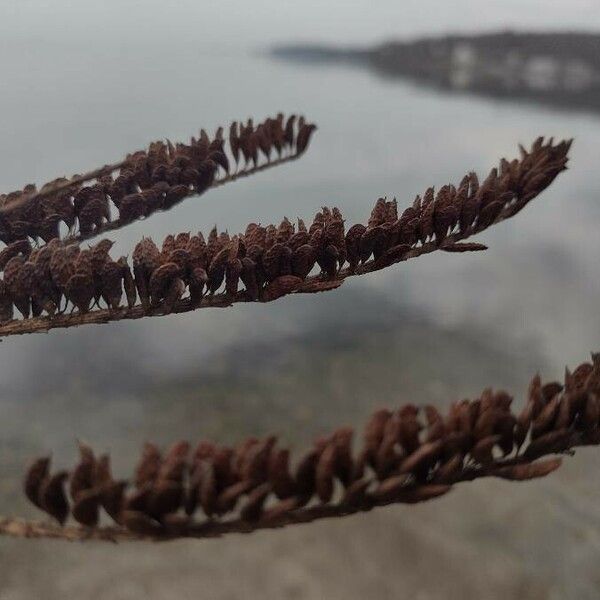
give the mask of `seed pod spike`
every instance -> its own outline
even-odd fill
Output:
[[[63,524],[69,514],[85,528],[86,536],[121,536],[125,539],[199,537],[303,523],[321,518],[340,517],[392,503],[413,504],[432,500],[448,493],[455,485],[487,476],[520,482],[547,476],[560,466],[563,458],[554,456],[581,446],[600,445],[600,409],[597,405],[598,379],[595,374],[600,358],[593,356],[593,364],[583,363],[567,377],[565,388],[555,382],[543,383],[539,375],[533,378],[527,397],[527,406],[543,403],[530,413],[536,417],[523,419],[512,413],[513,398],[505,392],[487,388],[478,398],[454,403],[445,416],[431,405],[422,409],[409,403],[394,411],[383,409],[375,412],[366,424],[362,447],[354,453],[352,446],[353,429],[343,427],[315,441],[312,448],[297,459],[291,475],[289,450],[279,447],[276,437],[248,438],[234,448],[201,441],[192,453],[188,441],[177,442],[163,453],[153,444],[146,444],[131,483],[113,481],[108,456],[96,457],[90,447],[80,443],[80,459],[70,477],[73,506],[69,507],[64,488],[68,472],[49,473],[49,459],[36,460],[26,474],[24,488],[28,499]],[[564,394],[580,394],[558,418],[548,420],[549,406]],[[516,454],[503,447],[519,422],[524,427],[523,452]],[[97,526],[101,505],[119,526],[107,529]],[[73,535],[73,527],[51,530],[57,537]],[[534,426],[540,430],[538,436],[529,436]],[[0,532],[10,525],[0,519]],[[344,489],[337,494],[338,481]]]
[[[223,185],[242,176],[248,176],[300,157],[309,141],[313,125],[305,123],[293,151],[277,160],[271,160],[272,149],[281,152],[284,136],[282,115],[254,126],[251,120],[239,130],[235,121],[229,129],[229,146],[225,146],[222,126],[218,128],[212,142],[203,128],[198,140],[192,138],[190,143],[152,142],[147,149],[128,154],[124,160],[68,179],[63,178],[42,186],[39,191],[30,185],[8,195],[12,200],[0,205],[0,237],[8,242],[42,238],[46,243],[59,237],[59,222],[63,221],[69,229],[68,240],[79,242],[124,226],[138,219],[145,218],[160,210],[167,210],[189,196],[202,193],[212,187]],[[230,160],[235,160],[237,168],[236,173],[230,173]],[[240,166],[240,149],[246,159],[246,166]],[[259,149],[266,159],[259,157]]]
[[[56,328],[189,311],[198,308],[252,301],[269,302],[293,293],[313,293],[337,289],[346,278],[370,273],[435,251],[468,252],[484,250],[482,245],[466,240],[490,226],[513,216],[547,185],[564,168],[568,144],[543,145],[535,151],[535,160],[504,162],[502,171],[493,170],[481,186],[474,174],[464,178],[458,186],[443,185],[436,194],[431,187],[420,200],[399,213],[395,202],[379,198],[366,225],[358,224],[347,227],[339,209],[323,207],[308,229],[299,222],[297,231],[286,217],[279,226],[250,224],[244,234],[232,236],[212,230],[207,242],[186,232],[167,237],[160,251],[151,239],[144,237],[132,252],[133,274],[125,258],[115,260],[109,254],[111,242],[104,240],[87,250],[55,239],[31,254],[29,245],[11,246],[0,291],[0,336],[49,330]],[[120,202],[132,194],[153,202],[160,196],[162,202],[178,201],[178,190],[190,190],[193,184],[180,182],[184,170],[197,167],[209,179],[215,176],[218,163],[205,156],[223,150],[223,142],[203,134],[190,151],[181,146],[155,145],[147,156],[137,155],[119,177],[108,183],[82,188],[75,194],[78,210],[102,193],[103,185],[120,186],[125,195],[115,192]],[[240,148],[250,162],[256,161],[259,141],[262,153],[271,157],[281,118],[256,126],[250,121],[239,129]],[[311,126],[299,118],[297,127],[292,125],[292,145],[301,148]],[[511,441],[521,445],[524,423],[518,422],[514,437],[504,430],[501,449],[508,449]],[[588,421],[594,421],[594,402],[590,403]],[[56,314],[56,309],[72,308],[70,315]],[[96,306],[102,296],[109,310]],[[537,400],[530,419],[538,418]],[[545,177],[530,176],[533,168]],[[122,307],[123,290],[127,299],[127,308]],[[25,318],[13,318],[16,308]],[[60,305],[63,294],[70,306]]]

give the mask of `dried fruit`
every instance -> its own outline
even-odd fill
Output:
[[[48,314],[36,323],[5,322],[0,328],[0,336],[87,323],[141,317],[136,305],[138,296],[144,314],[154,315],[243,301],[271,301],[294,292],[312,293],[336,289],[347,277],[377,270],[437,249],[453,252],[482,250],[484,246],[463,240],[497,221],[514,215],[566,167],[570,141],[554,145],[552,141],[536,146],[509,170],[493,171],[480,188],[471,174],[457,187],[444,185],[436,196],[431,188],[399,217],[396,202],[378,199],[367,225],[352,225],[345,234],[343,216],[337,208],[322,207],[308,229],[301,221],[297,228],[285,217],[279,226],[250,224],[244,233],[234,236],[212,229],[206,244],[203,236],[187,232],[166,237],[160,250],[150,238],[142,238],[133,251],[133,276],[123,256],[117,262],[108,255],[112,242],[103,240],[88,250],[54,240],[45,248],[31,253],[30,244],[18,242],[7,248],[3,287],[0,285],[0,313],[6,322],[13,316],[13,304],[24,317]],[[117,194],[122,207],[167,193],[171,186],[183,192],[178,173],[190,168],[190,162],[221,150],[222,139],[210,140],[205,132],[191,147],[154,144],[147,155],[135,154],[117,179],[126,195]],[[232,132],[233,143],[247,161],[255,161],[255,149],[268,140],[276,141],[283,150],[286,136],[279,118],[255,129],[251,122]],[[103,297],[112,310],[120,309],[124,290],[129,310],[106,314],[92,309],[93,315],[72,314],[68,318],[52,319],[63,295],[82,314]],[[78,215],[104,188],[96,185],[79,189],[75,195]],[[525,196],[520,193],[533,171],[546,174]],[[143,184],[153,185],[150,197],[133,189]],[[462,228],[465,211],[470,211],[469,224]],[[538,417],[538,400],[529,419]],[[147,180],[144,175],[151,166],[154,177]],[[520,440],[523,431],[521,423],[515,435]],[[306,132],[307,125],[300,121],[298,127]],[[317,264],[321,272],[310,276]],[[505,432],[503,446],[510,437]],[[116,179],[107,189],[117,186]]]
[[[344,427],[314,441],[313,447],[301,456],[292,472],[289,450],[279,447],[275,437],[249,438],[232,448],[202,441],[191,453],[188,441],[175,442],[164,454],[154,445],[146,444],[131,483],[114,481],[107,455],[97,459],[89,447],[80,444],[80,460],[70,475],[69,502],[64,491],[67,472],[50,473],[48,457],[36,460],[26,473],[24,487],[27,499],[62,523],[70,512],[75,520],[89,528],[96,528],[102,507],[114,521],[133,534],[156,537],[187,535],[202,528],[192,518],[200,509],[209,520],[205,526],[221,531],[242,531],[329,516],[340,516],[386,504],[424,502],[448,493],[454,484],[488,476],[520,481],[546,476],[561,466],[561,458],[536,459],[581,445],[600,444],[600,423],[596,406],[600,383],[590,368],[580,366],[576,372],[581,401],[561,413],[561,421],[548,419],[551,403],[563,397],[561,384],[542,384],[539,375],[533,378],[529,388],[528,407],[542,396],[553,398],[537,412],[536,420],[514,416],[511,411],[512,397],[505,392],[486,389],[477,400],[454,403],[445,417],[431,405],[421,409],[409,403],[394,412],[384,409],[375,412],[365,425],[362,450],[352,453],[352,429]],[[513,432],[519,427],[524,429],[525,451],[519,452],[520,439]],[[545,422],[542,435],[530,437],[541,421]],[[573,388],[573,375],[566,373],[565,389]],[[498,445],[504,455],[494,452]]]

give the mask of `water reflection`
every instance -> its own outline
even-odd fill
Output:
[[[370,69],[385,78],[409,80],[444,93],[466,93],[511,102],[529,102],[570,111],[581,110],[596,112],[600,109],[600,64],[598,60],[600,48],[600,36],[594,33],[572,32],[526,32],[508,31],[463,35],[451,35],[392,41],[363,48],[299,44],[277,46],[271,51],[274,57],[316,65],[322,64],[351,65]]]

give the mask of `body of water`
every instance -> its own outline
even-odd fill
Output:
[[[162,35],[156,23],[156,41],[86,46],[80,39],[3,43],[12,53],[0,55],[0,183],[3,191],[96,167],[163,136],[176,140],[236,119],[300,111],[320,126],[308,153],[299,161],[189,200],[174,210],[133,225],[115,236],[119,251],[129,254],[142,234],[161,240],[167,233],[220,227],[236,233],[250,221],[279,222],[283,216],[309,218],[323,205],[340,207],[349,222],[365,221],[377,196],[395,196],[403,207],[431,185],[455,184],[471,169],[485,175],[501,156],[517,156],[517,143],[529,144],[536,136],[575,137],[571,168],[520,215],[480,236],[491,250],[471,255],[433,255],[349,282],[334,293],[281,300],[272,306],[244,306],[4,340],[0,347],[0,503],[3,513],[35,514],[20,498],[19,477],[29,456],[55,448],[58,460],[74,456],[76,435],[89,440],[100,450],[113,449],[118,467],[131,469],[131,455],[147,437],[166,442],[181,436],[233,439],[274,429],[298,445],[343,420],[358,424],[375,405],[431,401],[443,406],[492,384],[520,395],[537,368],[548,378],[560,377],[565,364],[575,364],[600,347],[599,277],[600,223],[599,117],[437,93],[397,81],[386,81],[360,69],[287,64],[221,44],[213,47]],[[0,598],[191,598],[200,594],[208,598],[399,598],[597,598],[600,543],[596,457],[592,450],[580,453],[551,479],[519,486],[495,482],[474,484],[426,507],[390,509],[342,522],[229,540],[111,548],[92,544],[75,548],[53,542],[0,541]]]

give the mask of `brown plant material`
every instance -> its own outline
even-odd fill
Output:
[[[212,140],[203,129],[198,138],[192,138],[189,144],[157,141],[150,144],[148,149],[129,154],[123,161],[94,170],[84,175],[76,175],[69,179],[63,177],[43,185],[39,191],[32,185],[28,185],[22,190],[0,195],[0,240],[9,245],[29,239],[46,242],[59,237],[59,224],[64,223],[70,232],[69,241],[82,241],[124,226],[137,219],[146,218],[157,211],[168,210],[189,196],[202,194],[207,190],[297,158],[305,152],[316,127],[292,116],[287,119],[280,112],[275,118],[269,118],[255,127],[251,119],[246,123],[231,123],[229,141],[223,137],[223,129],[219,127]],[[0,265],[4,262],[0,253]]]
[[[24,490],[28,499],[62,525],[69,515],[82,526],[59,529],[50,525],[0,519],[0,532],[12,535],[60,537],[67,539],[171,539],[179,537],[210,537],[343,516],[387,504],[425,502],[448,493],[455,484],[484,477],[496,477],[513,481],[526,481],[549,475],[561,465],[560,457],[539,458],[569,451],[577,446],[600,445],[600,414],[597,409],[600,392],[600,354],[592,354],[592,362],[580,365],[572,375],[568,370],[563,384],[553,382],[542,386],[538,375],[533,379],[522,412],[512,413],[512,399],[506,392],[487,389],[476,400],[455,402],[444,416],[436,408],[407,405],[396,410],[377,410],[364,426],[362,449],[355,453],[352,448],[353,430],[345,426],[315,441],[314,446],[292,463],[288,450],[279,446],[275,437],[250,438],[233,448],[202,440],[193,450],[188,441],[177,442],[164,452],[147,443],[130,484],[113,480],[107,457],[96,458],[90,448],[80,444],[80,460],[68,475],[64,470],[52,475],[48,457],[35,460],[25,475]],[[116,526],[97,528],[101,508],[116,522]],[[558,413],[553,407],[564,402],[570,406],[568,420],[558,419]],[[196,513],[204,513],[204,519],[194,520]],[[545,424],[542,432],[539,428],[540,416]]]
[[[184,312],[203,307],[225,307],[237,302],[269,302],[293,293],[314,293],[336,289],[348,277],[367,273],[438,250],[462,252],[483,250],[485,246],[464,240],[514,215],[549,185],[566,166],[571,142],[545,142],[540,137],[519,160],[502,161],[500,169],[494,169],[481,185],[473,172],[466,176],[457,187],[445,185],[435,194],[431,188],[398,216],[396,201],[377,200],[366,226],[358,223],[346,229],[343,217],[338,209],[322,208],[308,228],[300,219],[296,227],[285,218],[279,226],[250,223],[244,232],[234,236],[213,229],[208,236],[184,234],[166,237],[160,249],[151,238],[143,238],[133,250],[131,269],[124,257],[116,261],[108,253],[112,242],[103,240],[88,250],[54,240],[40,250],[31,250],[29,245],[9,246],[3,280],[0,285],[0,310],[6,321],[0,325],[0,336],[46,331],[50,329]],[[24,316],[23,320],[13,319],[13,306]],[[78,309],[72,314],[62,314],[68,305]],[[124,288],[126,292],[127,308],[121,306]],[[105,310],[97,307],[101,299],[109,306]],[[245,147],[233,145],[242,153]],[[544,429],[545,421],[535,426]]]

